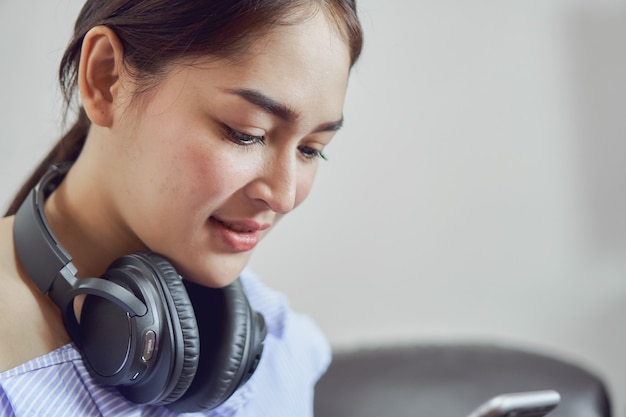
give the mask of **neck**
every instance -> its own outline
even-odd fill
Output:
[[[123,255],[142,250],[146,250],[144,246],[117,215],[105,189],[101,187],[95,188],[93,178],[96,173],[85,168],[78,160],[68,173],[65,179],[46,201],[44,210],[49,226],[59,242],[71,256],[74,264],[78,271],[77,276],[82,277],[100,276],[113,260]]]

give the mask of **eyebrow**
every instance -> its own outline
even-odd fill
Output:
[[[280,119],[291,123],[300,118],[300,113],[287,105],[281,103],[256,90],[250,89],[229,89],[227,92],[238,96],[258,107],[270,114],[278,116]],[[315,132],[319,132],[338,131],[343,125],[344,120],[343,115],[340,119],[336,121],[322,124],[315,129]]]

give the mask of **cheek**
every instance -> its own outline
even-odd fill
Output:
[[[177,159],[173,163],[173,173],[176,177],[175,182],[179,184],[180,190],[187,194],[187,198],[192,198],[199,201],[204,201],[208,198],[219,200],[226,197],[230,192],[234,185],[235,178],[227,173],[232,172],[227,159],[220,157],[218,151],[209,149],[206,145],[194,146],[189,145],[184,151],[179,154]]]
[[[208,203],[212,207],[223,203],[252,180],[258,171],[261,163],[258,159],[251,156],[242,155],[240,150],[234,149],[227,144],[223,144],[213,138],[204,138],[198,141],[192,141],[180,152],[174,162],[174,175],[179,175],[176,179],[180,188],[187,194],[187,198],[191,198],[204,206]]]

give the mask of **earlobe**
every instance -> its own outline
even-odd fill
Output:
[[[110,127],[114,120],[113,114],[115,102],[119,91],[120,73],[123,57],[123,47],[120,40],[112,29],[104,26],[98,26],[93,28],[85,35],[82,46],[78,75],[78,83],[82,104],[89,118],[93,124],[105,127]]]

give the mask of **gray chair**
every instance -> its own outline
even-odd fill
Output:
[[[315,395],[315,417],[465,417],[475,408],[496,394],[511,392],[553,389],[561,394],[561,403],[548,417],[611,417],[609,397],[605,385],[597,376],[575,364],[537,353],[505,347],[486,345],[438,345],[432,346],[391,347],[350,352],[337,353],[328,371],[317,384]]]

